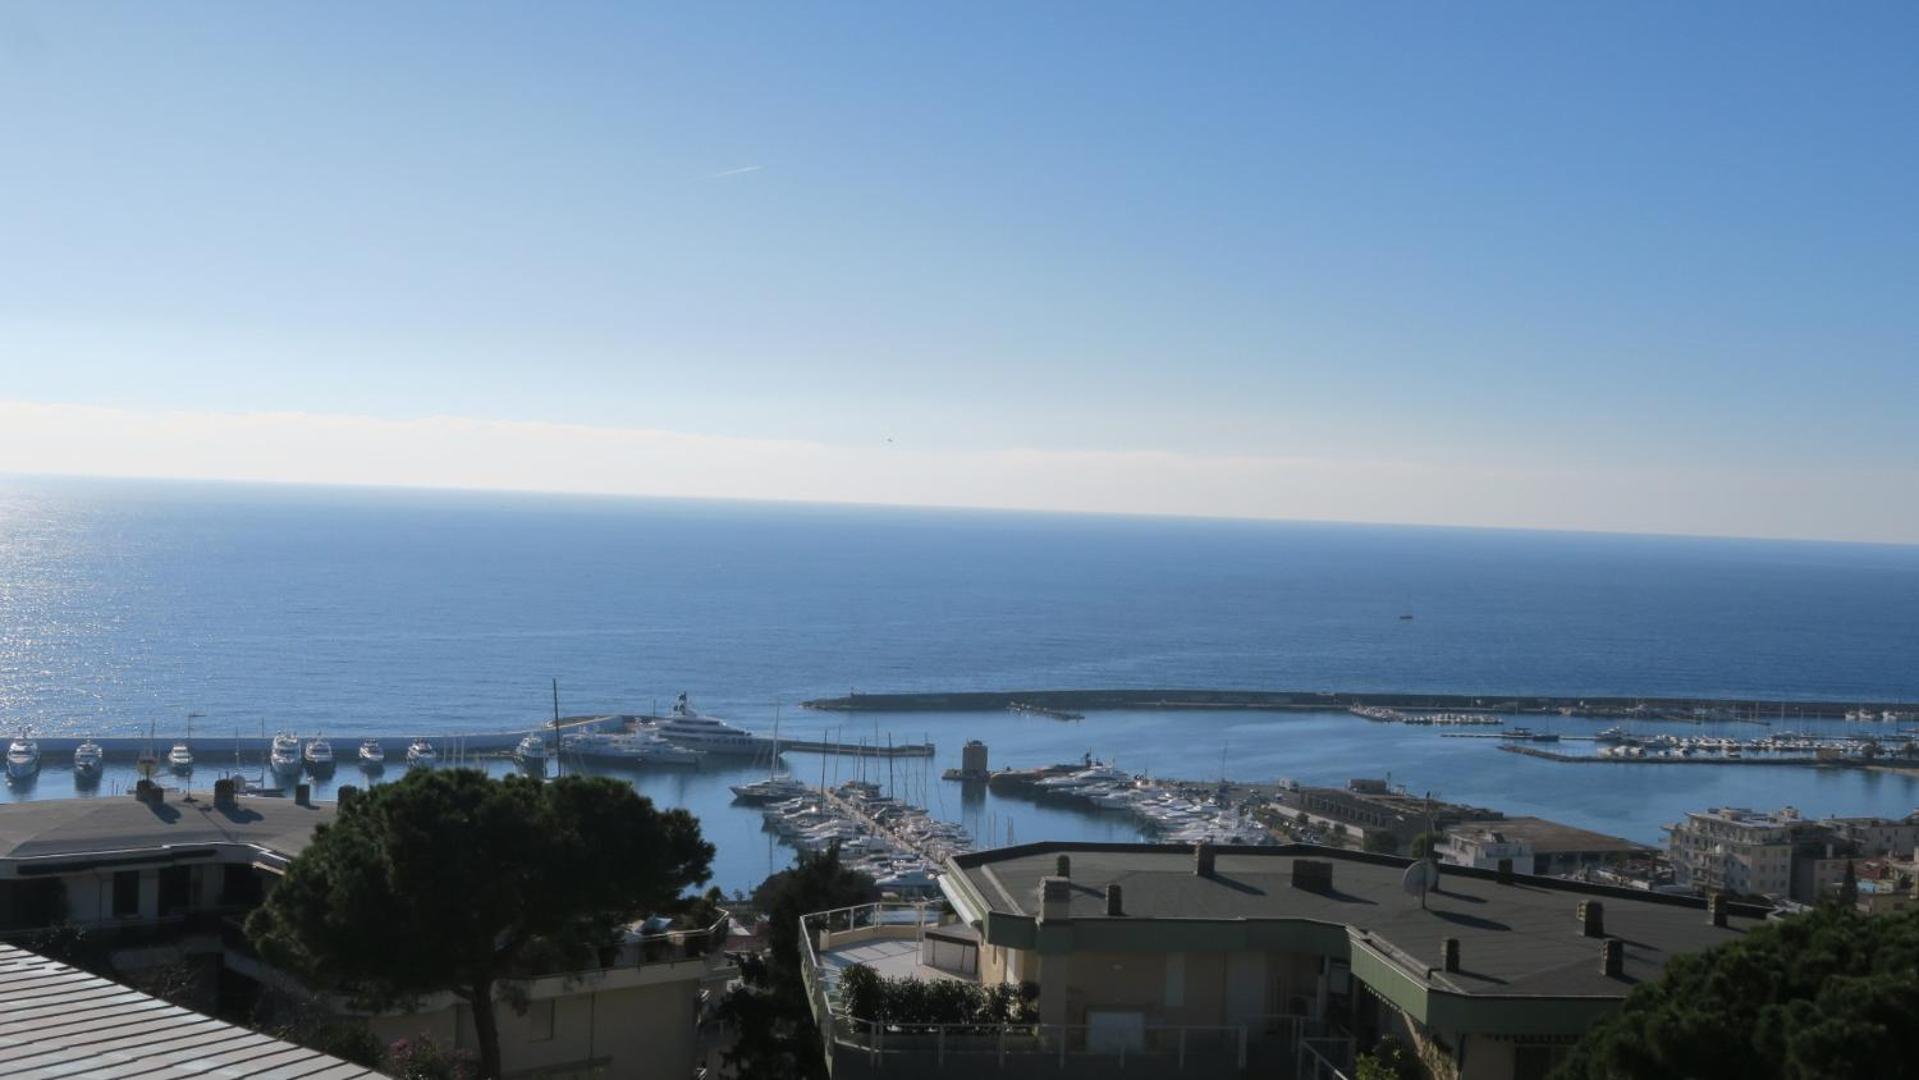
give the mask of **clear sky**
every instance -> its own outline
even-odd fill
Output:
[[[1919,6],[1898,4],[754,4],[14,4],[0,5],[0,470],[474,486],[1877,539],[1919,543]]]

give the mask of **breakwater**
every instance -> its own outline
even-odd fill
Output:
[[[1075,689],[899,693],[857,693],[802,702],[804,708],[834,711],[1002,711],[1022,706],[1063,712],[1134,709],[1218,709],[1320,711],[1372,707],[1380,708],[1568,715],[1597,717],[1708,718],[1723,720],[1792,718],[1841,719],[1862,708],[1878,712],[1919,713],[1919,702],[1879,701],[1832,701],[1641,696],[1576,696],[1340,691],[1174,689]]]
[[[1568,764],[1694,765],[1705,766],[1807,766],[1843,768],[1862,768],[1876,763],[1871,761],[1835,756],[1822,757],[1805,755],[1754,757],[1690,757],[1672,756],[1614,757],[1595,755],[1566,754],[1523,745],[1502,744],[1496,749],[1519,755]]]

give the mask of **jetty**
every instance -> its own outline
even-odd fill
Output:
[[[832,711],[936,712],[1006,711],[1020,705],[1075,714],[1093,710],[1189,710],[1336,711],[1364,707],[1461,713],[1556,714],[1575,717],[1696,722],[1743,721],[1761,723],[1786,719],[1852,719],[1867,711],[1878,717],[1919,716],[1919,702],[1879,701],[1823,701],[1752,698],[1637,697],[1484,693],[1398,693],[1296,690],[1162,689],[1029,689],[1005,691],[904,693],[859,693],[802,701],[804,708]]]
[[[1817,756],[1804,755],[1753,757],[1650,755],[1639,757],[1569,754],[1539,749],[1533,746],[1511,743],[1503,743],[1496,748],[1502,751],[1540,759],[1570,764],[1689,765],[1714,766],[1807,766],[1851,768],[1894,762],[1878,762],[1839,755]]]

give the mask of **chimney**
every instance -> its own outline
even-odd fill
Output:
[[[1040,909],[1039,922],[1046,923],[1068,920],[1071,895],[1071,885],[1068,879],[1054,876],[1041,878],[1039,891]]]
[[[1196,875],[1203,877],[1213,877],[1215,870],[1215,852],[1213,847],[1210,843],[1200,842],[1194,848]]]
[[[1609,938],[1602,942],[1601,957],[1601,972],[1606,977],[1617,978],[1623,976],[1624,942],[1616,938]]]
[[[294,800],[297,806],[311,806],[311,786],[306,783],[295,784],[294,793]]]
[[[345,807],[360,795],[359,787],[352,785],[342,785],[336,789],[336,801],[341,808]]]
[[[229,778],[223,778],[215,781],[213,788],[213,796],[214,806],[219,809],[232,809],[236,803],[234,781]]]
[[[1726,898],[1724,892],[1715,892],[1709,896],[1707,907],[1710,925],[1724,928],[1727,924]]]
[[[1293,887],[1310,891],[1323,892],[1330,891],[1332,887],[1333,864],[1329,861],[1300,859],[1295,859],[1292,864],[1291,873],[1291,883]]]
[[[1106,888],[1106,915],[1110,917],[1117,917],[1124,915],[1121,886],[1117,884],[1108,884]]]
[[[154,791],[158,788],[151,779],[144,778],[137,781],[134,791],[134,796],[138,801],[147,802],[154,801]]]
[[[1056,863],[1056,876],[1070,879],[1070,857],[1066,854],[1062,853],[1057,856]]]
[[[1497,873],[1496,878],[1498,884],[1509,885],[1513,883],[1513,860],[1509,858],[1500,858],[1497,863]]]
[[[1584,900],[1577,905],[1577,913],[1581,928],[1582,935],[1588,937],[1605,937],[1603,917],[1603,904],[1596,900]]]
[[[1443,968],[1445,972],[1456,973],[1460,971],[1460,939],[1451,937],[1443,940]]]

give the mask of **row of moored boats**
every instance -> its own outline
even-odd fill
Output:
[[[1130,814],[1137,819],[1141,827],[1167,841],[1185,844],[1204,842],[1225,845],[1256,845],[1272,842],[1269,830],[1217,791],[1209,791],[1190,785],[1173,785],[1129,773],[1109,764],[1086,762],[1080,767],[1056,766],[1030,782],[1029,789],[1038,796],[1084,802],[1100,810]]]
[[[940,867],[949,856],[972,850],[973,840],[961,825],[935,819],[925,809],[885,796],[877,784],[856,780],[841,784],[827,795],[789,778],[777,777],[732,789],[740,801],[761,803],[764,825],[789,845],[808,852],[838,847],[843,864],[872,878],[881,890],[908,895],[934,892]]]

